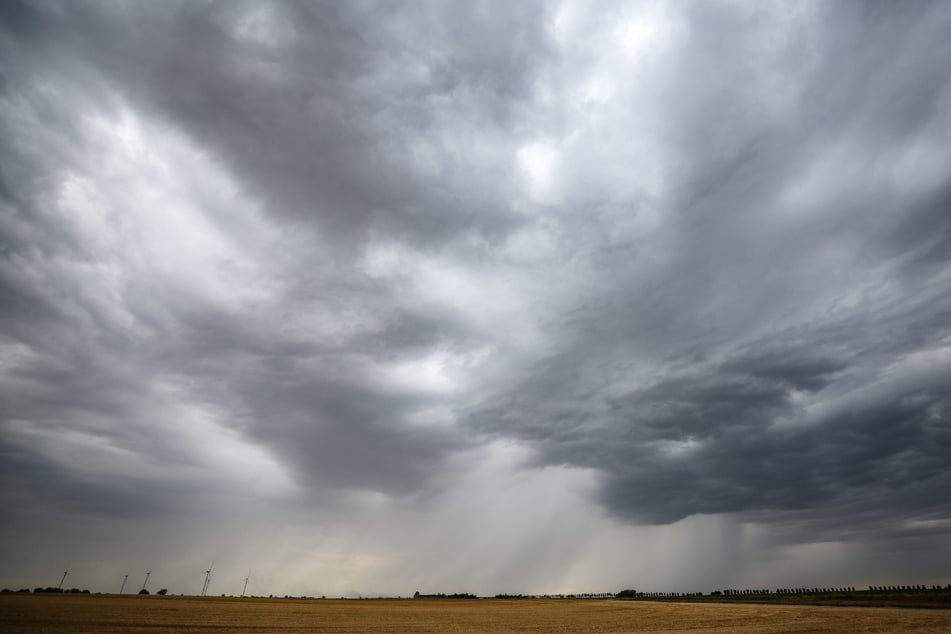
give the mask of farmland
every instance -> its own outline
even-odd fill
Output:
[[[499,633],[664,632],[695,631],[724,632],[922,632],[951,631],[951,609],[931,609],[728,603],[702,603],[606,600],[317,600],[90,595],[13,594],[0,595],[0,631],[7,633],[149,633],[278,632],[324,633],[364,632],[459,633],[492,632]]]

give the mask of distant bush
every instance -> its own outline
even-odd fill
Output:
[[[166,588],[163,588],[156,592],[158,593],[155,594],[162,595],[166,595],[168,591]]]
[[[637,591],[634,589],[625,589],[619,592],[615,595],[620,598],[632,598],[637,597]]]

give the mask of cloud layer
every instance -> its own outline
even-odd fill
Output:
[[[101,532],[147,531],[153,559],[173,548],[205,553],[209,529],[245,516],[247,532],[222,531],[237,550],[282,526],[286,548],[260,548],[258,559],[318,562],[347,581],[272,579],[272,587],[341,593],[476,580],[483,592],[570,589],[600,579],[649,583],[647,554],[631,554],[612,571],[608,547],[637,536],[671,559],[686,543],[721,554],[663,574],[668,583],[759,580],[772,558],[792,561],[794,549],[833,543],[843,583],[890,575],[938,578],[951,516],[951,88],[944,61],[951,55],[951,11],[941,3],[886,6],[861,4],[587,3],[216,3],[171,5],[37,2],[5,4],[0,17],[0,472],[8,536],[28,555],[3,554],[4,566],[26,576],[44,573],[25,561],[46,548],[63,518],[82,523],[74,546],[107,558]],[[606,551],[580,548],[563,561],[552,554],[595,533]],[[933,556],[896,562],[883,553],[924,550]]]

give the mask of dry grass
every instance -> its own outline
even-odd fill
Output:
[[[698,604],[638,601],[588,600],[348,600],[227,599],[223,598],[0,594],[0,631],[6,633],[93,634],[254,632],[353,633],[405,632],[422,634],[491,632],[495,633],[670,632],[951,632],[951,610],[732,604]]]

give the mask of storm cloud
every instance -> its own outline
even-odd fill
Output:
[[[611,584],[790,584],[942,581],[951,553],[951,122],[951,8],[942,3],[770,3],[10,2],[0,9],[0,433],[5,585],[42,584],[63,559],[83,560],[91,583],[109,583],[121,568],[165,560],[167,577],[188,584],[192,556],[253,559],[274,592],[404,592],[420,589],[496,592],[618,589]],[[813,561],[776,579],[771,561]],[[64,522],[75,526],[72,543],[51,546]],[[657,551],[610,555],[633,541]]]

